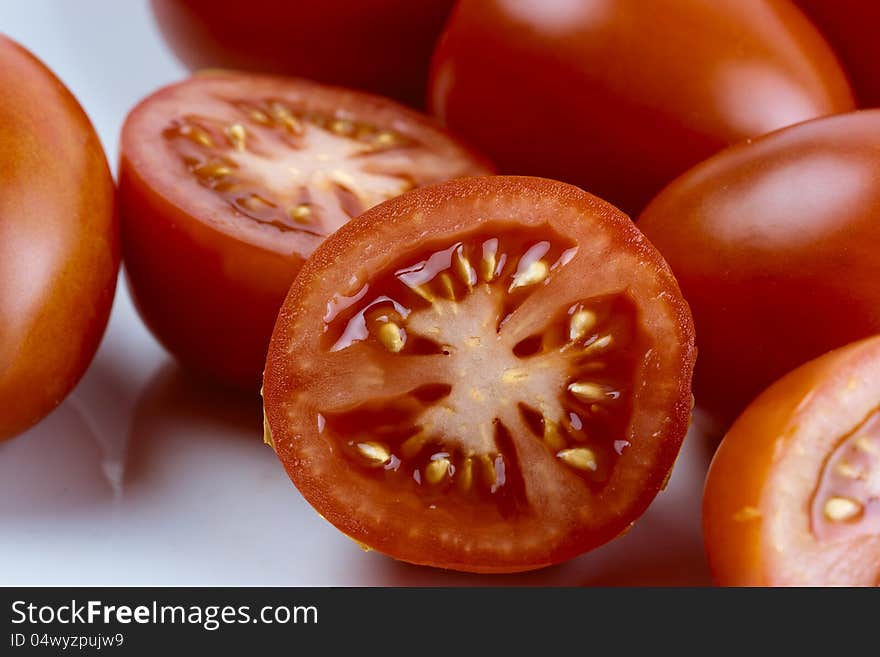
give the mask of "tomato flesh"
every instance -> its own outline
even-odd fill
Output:
[[[880,384],[880,338],[875,337],[835,350],[794,370],[763,392],[739,418],[722,441],[710,468],[703,501],[703,523],[706,548],[715,580],[721,585],[880,585]]]
[[[372,205],[421,185],[463,175],[489,172],[488,165],[420,115],[384,99],[298,80],[228,73],[200,75],[155,93],[132,112],[123,131],[120,177],[124,226],[124,245],[129,281],[140,311],[156,335],[182,362],[223,382],[240,387],[257,388],[275,315],[299,266],[325,236]]]
[[[295,281],[277,323],[263,381],[268,436],[295,483],[318,511],[355,540],[406,561],[474,571],[520,571],[560,561],[611,539],[637,518],[661,487],[686,430],[693,354],[687,309],[662,261],[618,211],[577,189],[540,178],[465,179],[413,192],[376,207],[326,241]],[[585,267],[603,268],[585,281]],[[601,252],[614,262],[601,265]]]
[[[341,445],[357,464],[373,469],[381,463],[383,479],[390,485],[427,490],[426,497],[437,497],[444,506],[449,495],[489,496],[502,516],[526,505],[525,492],[510,431],[528,429],[559,461],[597,488],[607,482],[617,457],[629,442],[615,440],[625,433],[630,403],[634,311],[627,299],[586,299],[573,304],[531,335],[504,326],[550,274],[573,257],[578,248],[569,241],[499,226],[497,234],[472,235],[388,275],[380,275],[360,301],[333,318],[324,334],[324,347],[332,352],[352,348],[358,342],[372,340],[374,347],[396,355],[403,370],[409,356],[441,355],[422,383],[403,394],[352,407],[354,394],[347,392],[344,411],[330,407],[320,412],[332,434],[343,437]],[[508,400],[501,410],[488,403],[495,398]],[[361,382],[357,378],[347,383],[356,389]]]
[[[862,536],[880,536],[880,452],[880,411],[876,411],[844,438],[830,456],[823,469],[817,489],[813,499],[811,513],[813,529],[818,539],[823,541],[848,540]]]

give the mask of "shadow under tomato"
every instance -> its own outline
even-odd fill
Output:
[[[151,583],[164,582],[187,585],[265,585],[286,582],[286,571],[298,543],[309,542],[298,529],[296,508],[304,505],[272,450],[263,444],[260,400],[209,387],[168,360],[146,384],[136,402],[132,418],[125,481],[125,511],[137,519],[139,535],[144,534],[129,562],[143,565]],[[269,569],[266,563],[279,564]]]
[[[176,468],[182,452],[194,448],[202,451],[202,463],[208,467],[217,442],[252,442],[259,447],[262,443],[262,413],[259,397],[255,395],[244,395],[216,387],[180,368],[175,362],[168,360],[145,385],[134,407],[125,473],[125,486],[160,485],[157,481],[150,481],[151,477]]]
[[[92,513],[93,508],[121,498],[128,428],[127,401],[135,395],[134,386],[100,353],[78,386],[56,410],[25,433],[0,445],[0,518],[23,517],[27,526],[35,526],[37,518],[61,517],[74,523],[78,514]]]
[[[0,444],[0,518],[6,534],[11,524],[33,525],[46,519],[68,516],[83,507],[90,507],[107,502],[114,497],[114,487],[104,468],[104,456],[97,435],[73,397],[69,399],[39,424],[16,438]]]
[[[709,586],[711,580],[703,548],[701,529],[701,508],[703,483],[711,454],[705,448],[706,441],[699,423],[695,423],[690,432],[666,490],[660,493],[651,506],[628,533],[593,551],[563,564],[525,573],[500,575],[480,575],[452,572],[405,564],[377,555],[371,555],[374,585],[399,586],[613,586]]]
[[[732,424],[730,420],[725,420],[713,415],[708,411],[697,406],[694,413],[693,424],[701,439],[703,453],[708,465],[711,460],[725,435]]]

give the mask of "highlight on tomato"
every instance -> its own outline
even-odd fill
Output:
[[[557,181],[520,177],[465,178],[418,189],[374,207],[330,236],[305,264],[285,300],[272,337],[264,379],[265,434],[299,490],[321,515],[357,542],[403,561],[474,572],[514,572],[558,563],[607,542],[630,527],[665,484],[688,427],[691,408],[690,380],[695,356],[690,312],[664,260],[622,212],[584,191]]]

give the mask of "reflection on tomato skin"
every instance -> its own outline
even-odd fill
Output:
[[[694,312],[699,353],[694,385],[697,401],[730,418],[743,408],[758,392],[787,371],[832,348],[880,332],[880,261],[877,257],[880,239],[880,109],[815,120],[732,148],[695,167],[663,191],[640,216],[638,224],[671,265]]]
[[[114,295],[119,263],[118,226],[115,214],[115,194],[111,175],[98,137],[76,100],[44,65],[12,41],[0,36],[0,185],[0,440],[17,435],[49,413],[70,392],[91,361],[106,326]]]
[[[796,0],[796,4],[814,21],[829,41],[842,61],[847,72],[850,76],[861,106],[866,107],[880,107],[880,39],[877,34],[880,30],[880,3],[875,0]]]
[[[632,213],[637,213],[660,188],[684,170],[729,144],[800,121],[854,108],[851,90],[832,52],[815,28],[789,2],[725,0],[656,0],[648,12],[641,0],[532,0],[464,0],[456,8],[434,57],[429,108],[453,130],[494,159],[503,172],[540,175],[572,182]]]

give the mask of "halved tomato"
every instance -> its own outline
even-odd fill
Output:
[[[233,386],[257,388],[276,314],[301,263],[328,234],[365,209],[415,187],[464,175],[489,172],[488,165],[420,114],[382,98],[300,80],[226,72],[196,76],[158,91],[134,109],[124,125],[121,144],[120,185],[124,255],[129,283],[141,314],[159,340],[185,364]]]
[[[407,562],[478,572],[508,572],[532,569],[565,560],[616,537],[643,512],[667,479],[687,428],[691,405],[690,382],[695,353],[690,313],[666,264],[625,215],[608,204],[570,185],[538,178],[488,177],[464,179],[418,190],[379,205],[332,235],[305,265],[285,301],[272,339],[263,383],[267,436],[297,487],[318,512],[356,541]]]
[[[754,401],[728,432],[714,458],[707,478],[703,509],[704,538],[713,575],[720,585],[880,585],[880,337],[873,337],[829,353],[798,368],[775,383]]]

